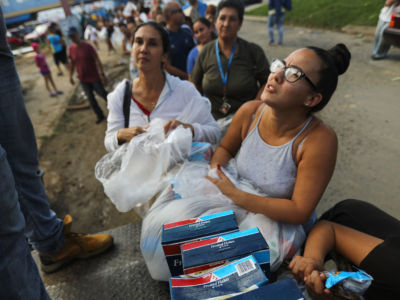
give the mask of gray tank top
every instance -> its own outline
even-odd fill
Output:
[[[239,152],[236,157],[238,175],[249,181],[263,192],[267,197],[291,199],[297,175],[297,167],[293,159],[292,150],[294,141],[302,134],[314,117],[310,116],[306,123],[291,141],[279,146],[272,146],[265,142],[260,136],[258,127],[262,116],[267,106],[265,106],[260,115],[255,126],[250,132],[244,140],[242,144]],[[307,232],[311,227],[306,229],[316,220],[315,211],[305,227]]]

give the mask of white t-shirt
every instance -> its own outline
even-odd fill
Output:
[[[127,2],[122,13],[125,17],[130,17],[131,15],[132,10],[137,10],[137,8],[135,4],[131,2]]]
[[[379,17],[379,19],[385,22],[390,22],[394,7],[397,5],[395,4],[390,5],[392,6],[384,6],[381,10]]]

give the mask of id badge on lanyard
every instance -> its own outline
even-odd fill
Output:
[[[218,40],[216,40],[216,44],[215,48],[218,65],[221,78],[223,86],[223,102],[219,109],[220,112],[225,115],[228,114],[229,111],[231,107],[231,105],[229,104],[227,96],[226,97],[227,92],[228,74],[233,58],[237,45],[237,40],[233,46],[228,62],[226,71],[224,74],[222,67],[221,61],[219,53],[219,49]]]
[[[222,114],[227,115],[231,107],[226,96],[226,86],[223,86],[224,91],[222,101],[223,99],[223,102],[219,109],[219,110]]]

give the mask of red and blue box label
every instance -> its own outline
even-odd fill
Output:
[[[164,224],[162,230],[162,246],[172,276],[183,274],[181,251],[180,246],[186,243],[200,240],[202,238],[207,237],[211,237],[232,232],[238,231],[238,227],[233,210],[222,212],[200,217],[167,224]]]
[[[170,291],[172,300],[178,300],[183,299],[192,300],[204,299],[223,296],[226,295],[233,295],[244,292],[250,289],[257,288],[267,283],[269,281],[253,256],[248,256],[229,264],[200,277],[194,278],[186,278],[176,277],[170,279]]]
[[[184,244],[181,247],[182,258],[184,273],[189,274],[205,270],[219,266],[231,261],[250,255],[254,256],[264,273],[269,277],[270,271],[270,254],[268,245],[258,228],[253,228],[251,229],[223,235],[217,237],[205,239],[203,238],[199,241]]]

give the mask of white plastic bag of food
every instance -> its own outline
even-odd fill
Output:
[[[185,162],[180,169],[169,185],[160,195],[150,209],[143,220],[141,236],[141,250],[149,271],[153,279],[163,281],[168,281],[171,275],[169,270],[161,244],[162,225],[167,223],[207,215],[226,210],[228,206],[233,205],[230,199],[224,196],[217,187],[205,178],[208,171],[208,167],[207,163],[201,162]]]
[[[163,129],[164,121],[160,120],[153,120],[146,132],[133,138],[130,142],[122,146],[115,151],[107,154],[96,164],[95,171],[95,175],[98,180],[102,182],[105,194],[107,195],[120,212],[124,212],[128,211],[138,205],[148,201],[167,185],[166,176],[167,170],[183,159],[188,157],[191,149],[192,135],[190,129],[186,129],[181,126],[172,131],[166,136]]]
[[[274,221],[263,215],[251,213],[237,206],[227,197],[221,193],[215,185],[205,178],[207,174],[215,176],[215,171],[208,172],[208,164],[200,161],[193,162],[185,161],[174,177],[170,178],[170,183],[159,196],[143,220],[141,238],[141,250],[152,278],[156,280],[167,281],[171,275],[161,246],[161,236],[163,224],[211,214],[228,210],[234,211],[240,230],[258,227],[269,245],[271,254],[271,270],[275,271],[285,259],[300,247],[305,238],[304,230],[301,225],[295,225]],[[236,186],[250,193],[261,194],[250,183],[237,178],[236,164],[231,163],[224,171]]]

